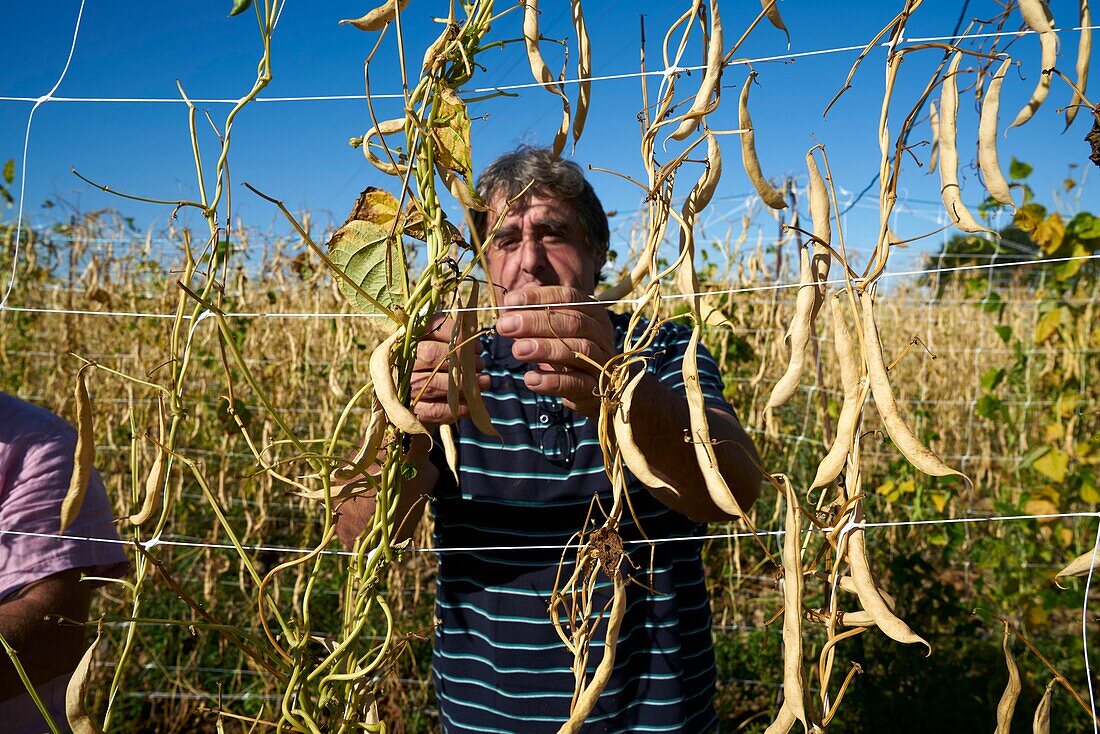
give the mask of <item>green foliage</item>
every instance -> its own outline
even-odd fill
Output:
[[[395,239],[386,228],[369,221],[353,220],[341,227],[329,242],[329,255],[334,265],[344,273],[348,280],[340,277],[338,284],[341,292],[356,308],[365,313],[378,313],[378,308],[359,291],[391,310],[405,302],[405,269],[399,267],[400,249]],[[357,288],[346,281],[351,280]]]

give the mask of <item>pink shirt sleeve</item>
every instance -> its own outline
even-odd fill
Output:
[[[94,471],[77,521],[59,538],[60,509],[71,478],[76,438],[76,430],[50,412],[0,393],[0,600],[30,583],[66,570],[78,568],[91,575],[119,577],[127,571],[127,557],[113,524],[113,513],[99,474]]]

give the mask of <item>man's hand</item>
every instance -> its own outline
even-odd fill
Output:
[[[512,309],[505,312],[496,324],[499,335],[515,339],[512,351],[515,359],[537,365],[537,369],[528,372],[525,377],[525,385],[535,393],[562,397],[567,407],[591,418],[598,416],[600,401],[596,393],[599,371],[616,352],[615,331],[605,307],[578,290],[561,286],[538,286],[508,293],[501,304]],[[576,306],[553,307],[557,304],[591,302]]]
[[[455,324],[451,318],[438,315],[430,322],[425,334],[417,344],[417,352],[410,383],[412,396],[422,395],[412,409],[418,418],[428,427],[452,423],[469,416],[468,408],[460,393],[457,413],[453,412],[447,400],[448,374],[448,357]],[[477,383],[479,391],[487,389],[490,383],[490,377],[483,373],[484,365],[479,356],[477,360]],[[464,379],[472,379],[467,375]]]

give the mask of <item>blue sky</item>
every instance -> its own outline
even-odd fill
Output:
[[[879,165],[875,134],[883,85],[883,49],[872,50],[854,80],[854,85],[825,118],[821,113],[856,59],[856,51],[785,57],[866,43],[901,8],[901,2],[830,3],[782,0],[780,6],[792,37],[789,52],[784,34],[762,22],[739,51],[738,57],[782,57],[753,65],[760,76],[750,101],[764,172],[771,177],[791,175],[805,182],[804,155],[815,142],[825,143],[838,185],[850,193],[869,185]],[[252,14],[228,18],[229,1],[153,3],[87,0],[71,65],[55,97],[177,99],[176,79],[194,99],[236,98],[251,86],[259,53],[258,35]],[[59,211],[40,208],[47,198],[84,211],[110,206],[120,208],[143,228],[165,224],[168,208],[125,202],[92,189],[71,175],[70,168],[117,190],[157,198],[196,197],[185,107],[177,102],[47,102],[34,113],[28,152],[25,210],[33,222],[46,222]],[[365,101],[272,101],[254,104],[239,117],[230,160],[235,214],[254,226],[283,228],[273,208],[240,186],[244,180],[296,208],[341,222],[359,190],[369,185],[396,189],[394,182],[374,171],[346,141],[370,127]],[[375,37],[336,22],[363,14],[374,3],[289,1],[273,40],[274,79],[264,97],[354,95],[363,93],[363,62]],[[59,1],[0,4],[0,25],[13,30],[0,79],[0,97],[39,97],[54,85],[67,57],[80,2]],[[639,70],[640,14],[646,17],[648,69],[663,69],[659,40],[686,3],[599,0],[586,4],[595,75],[632,75]],[[1066,134],[1056,109],[1070,100],[1066,87],[1057,82],[1036,119],[998,139],[1004,165],[1014,155],[1035,165],[1032,185],[1046,202],[1076,161],[1078,177],[1087,167],[1087,113]],[[574,155],[578,162],[640,178],[639,144],[640,79],[632,77],[595,83],[588,127]],[[476,168],[518,143],[547,143],[559,122],[556,98],[540,89],[524,89],[517,96],[474,104],[473,150]],[[722,237],[738,221],[752,192],[741,166],[736,136],[723,138],[725,172],[712,209],[704,219],[707,237]],[[902,180],[898,235],[907,237],[937,229],[939,181],[909,159]],[[1021,37],[1008,49],[1023,65],[1007,77],[1002,96],[1002,123],[1027,101],[1038,70],[1038,41],[1034,35]],[[480,56],[486,69],[474,78],[470,89],[527,83],[531,75],[519,43]],[[895,94],[892,127],[895,131],[942,55],[937,49],[907,55]],[[975,205],[984,195],[973,166],[977,113],[972,94],[960,102],[960,151],[964,198]],[[642,204],[639,190],[610,173],[590,176],[623,237],[632,212]],[[446,3],[412,0],[405,12],[407,45],[414,60],[440,30],[430,16],[446,14]],[[926,0],[910,22],[907,38],[950,36],[959,14],[959,3]],[[0,100],[0,159],[21,158],[31,102]],[[850,248],[868,250],[878,225],[874,190],[846,215]],[[392,35],[371,64],[372,91],[390,95],[401,90]],[[725,70],[723,105],[710,122],[717,129],[736,129],[736,97],[748,74],[745,66],[736,65]],[[542,31],[548,37],[572,37],[567,2],[543,0]],[[722,6],[728,43],[755,17],[755,2]],[[1062,32],[1058,67],[1072,73],[1078,35]],[[1054,0],[1052,7],[1059,28],[1077,25],[1077,2]],[[998,8],[992,0],[976,0],[968,4],[964,19],[993,17]],[[512,13],[499,21],[497,38],[520,36],[520,13]],[[377,112],[383,119],[401,114],[398,100],[378,99]],[[913,245],[912,252],[935,250],[945,237],[941,233]],[[200,102],[220,124],[230,105]],[[776,232],[771,218],[762,214],[756,224],[768,239]],[[910,137],[914,144],[930,139],[926,120]],[[212,171],[214,139],[206,133],[202,143]],[[561,65],[561,51],[545,45],[553,69]],[[699,50],[692,47],[680,65],[700,64]],[[681,81],[684,96],[697,84],[698,74]],[[909,254],[900,252],[892,270],[911,264]],[[916,145],[913,154],[926,163],[929,146]],[[1005,30],[1020,28],[1017,15]]]

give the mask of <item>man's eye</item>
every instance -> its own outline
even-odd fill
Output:
[[[498,249],[505,250],[513,250],[518,244],[518,240],[510,239],[498,239],[496,242]]]

